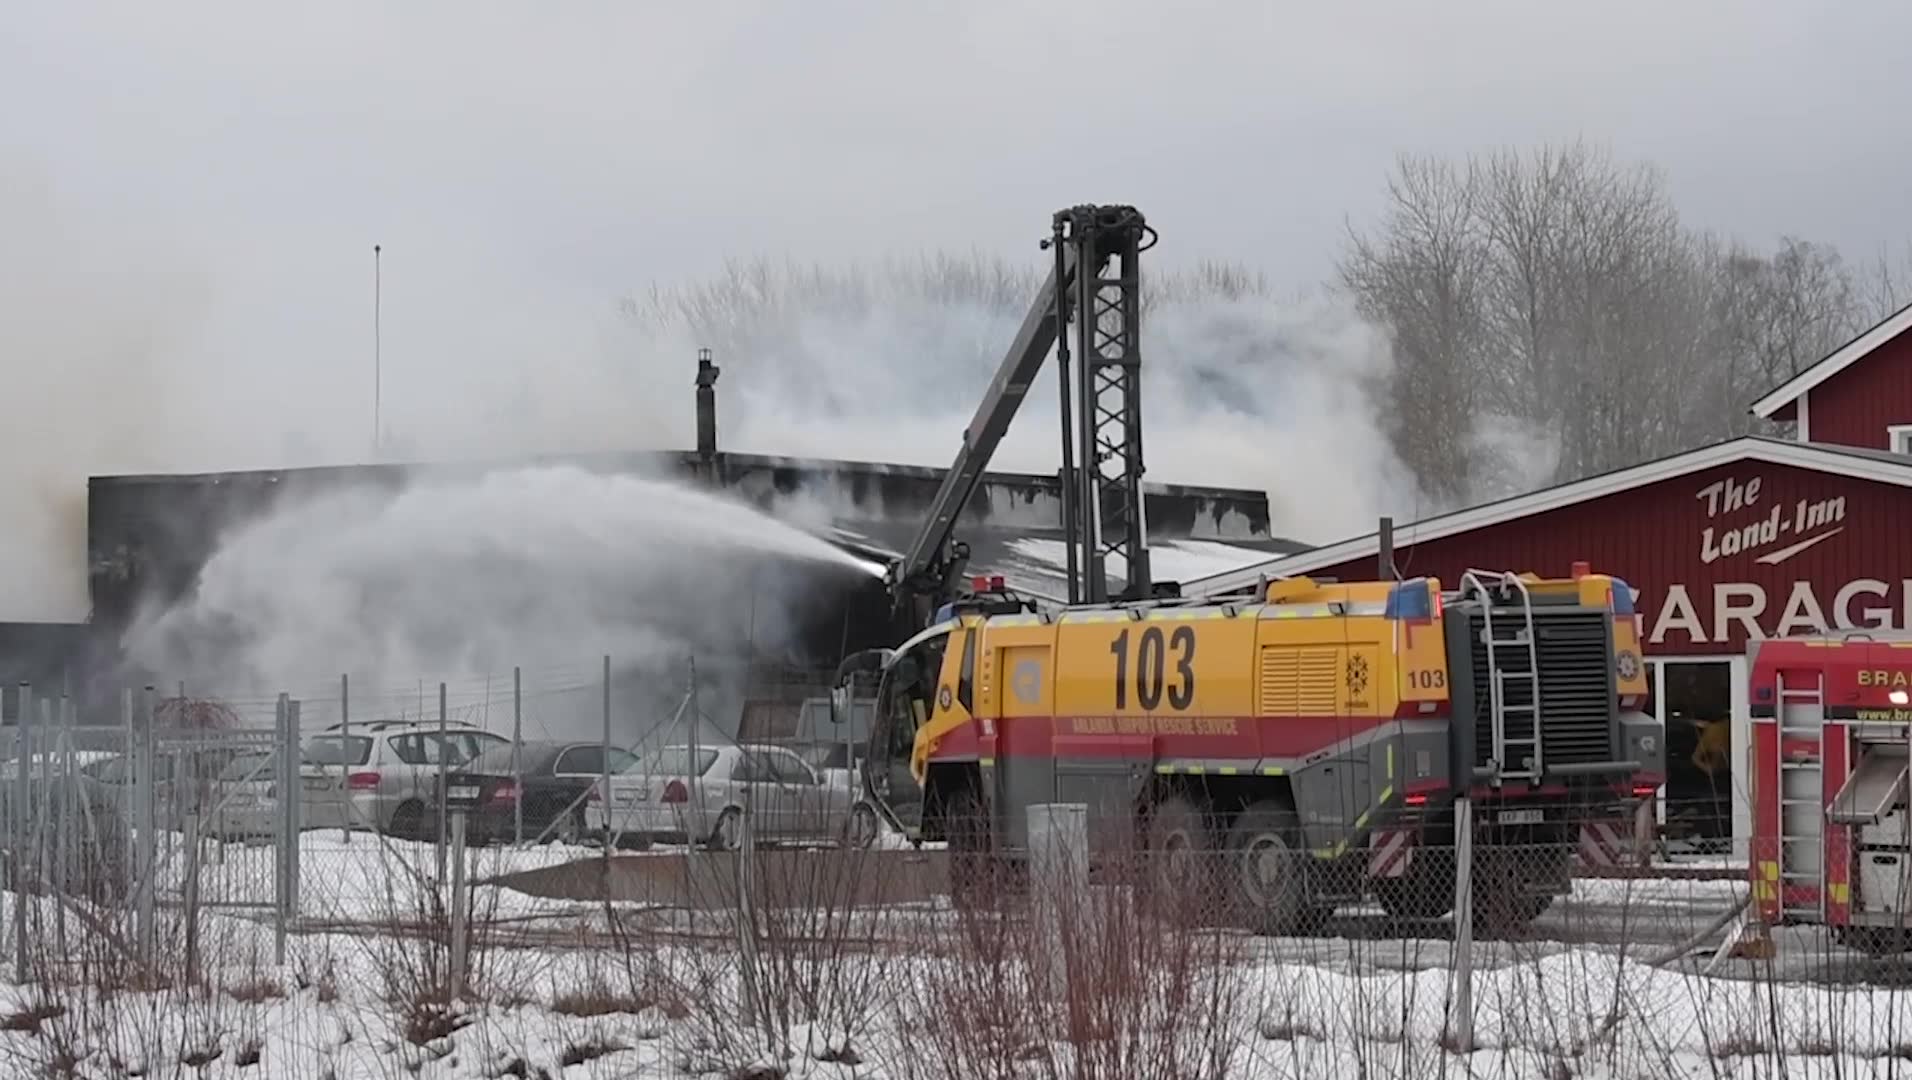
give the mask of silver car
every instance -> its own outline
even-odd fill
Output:
[[[277,787],[279,755],[269,751],[249,751],[233,757],[214,780],[214,788],[209,801],[212,806],[203,828],[219,838],[240,840],[273,838],[279,835],[282,822]]]
[[[815,841],[842,842],[848,826],[853,793],[845,786],[827,783],[795,753],[783,747],[757,744],[697,748],[694,759],[689,745],[668,746],[638,758],[625,771],[609,777],[609,798],[591,800],[590,823],[612,837],[644,846],[653,840],[701,843],[717,850],[737,847],[744,808],[749,807],[755,837],[767,842]]]
[[[441,762],[446,770],[454,769],[496,746],[509,746],[509,739],[464,723],[448,724],[442,736],[437,721],[353,724],[349,735],[338,728],[307,738],[301,746],[302,825],[309,829],[346,827],[373,830],[408,839],[428,839],[436,824],[436,788]]]

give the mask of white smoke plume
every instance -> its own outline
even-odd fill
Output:
[[[632,306],[631,352],[662,381],[683,381],[683,360],[696,345],[712,346],[724,371],[718,387],[720,443],[726,449],[942,466],[948,463],[1039,286],[1039,270],[995,260],[941,258],[845,270],[760,264],[736,265],[720,279],[675,291],[657,291]],[[1393,364],[1384,338],[1333,296],[1278,297],[1255,277],[1228,267],[1146,275],[1148,300],[1143,322],[1143,425],[1148,481],[1235,486],[1269,493],[1274,533],[1321,544],[1368,529],[1383,512],[1405,517],[1421,500],[1378,423],[1370,390],[1389,376]],[[1060,459],[1057,377],[1052,364],[1037,380],[991,467],[1052,475]]]
[[[361,717],[389,714],[391,701],[408,705],[416,679],[453,684],[462,707],[483,683],[522,667],[536,694],[595,686],[592,657],[610,655],[621,679],[635,672],[677,688],[673,671],[698,653],[734,656],[740,643],[771,658],[793,645],[791,616],[811,595],[882,575],[883,567],[857,560],[813,535],[735,502],[662,479],[561,467],[509,468],[477,478],[421,475],[397,492],[348,489],[293,502],[232,532],[205,568],[189,601],[144,616],[125,636],[130,658],[143,667],[238,700],[265,701],[279,690],[329,700],[342,672],[356,683]]]
[[[829,271],[752,266],[705,284],[656,293],[620,315],[603,297],[510,288],[503,273],[461,251],[457,269],[440,262],[428,292],[416,267],[387,259],[383,458],[432,461],[691,445],[695,349],[710,346],[725,370],[718,387],[720,444],[726,450],[945,465],[1033,295],[1041,268],[975,257]],[[467,701],[513,666],[589,679],[592,656],[677,657],[737,628],[722,620],[653,617],[670,595],[687,611],[743,605],[735,566],[750,559],[708,535],[692,496],[574,473],[524,470],[475,483],[426,481],[398,495],[352,491],[281,509],[229,535],[192,596],[175,610],[149,612],[125,644],[148,669],[225,695],[313,689],[337,671],[384,695],[439,680],[463,680]],[[74,618],[84,614],[83,479],[91,473],[341,464],[371,459],[368,356],[340,365],[337,344],[371,345],[359,255],[332,254],[347,285],[324,298],[326,332],[311,341],[283,327],[267,341],[234,343],[231,319],[265,301],[269,282],[189,273],[204,253],[134,236],[114,238],[37,209],[51,225],[1,256],[13,280],[38,275],[38,299],[16,302],[6,354],[74,357],[75,363],[38,367],[33,390],[42,413],[89,418],[37,436],[7,424],[9,505],[2,618]],[[1144,425],[1151,481],[1239,485],[1271,491],[1277,533],[1322,542],[1361,528],[1404,488],[1365,392],[1390,366],[1382,341],[1332,301],[1280,299],[1245,279],[1210,273],[1154,274],[1144,330]],[[1039,381],[994,465],[1050,474],[1059,459],[1054,370]],[[807,586],[750,590],[756,628],[768,640]],[[148,278],[88,273],[115,250],[121,267],[159,266]],[[781,511],[814,528],[828,503],[814,499]],[[862,572],[820,558],[819,575]]]

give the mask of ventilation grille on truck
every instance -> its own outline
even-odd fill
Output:
[[[1551,764],[1593,763],[1613,760],[1617,755],[1615,747],[1614,707],[1608,614],[1598,611],[1550,611],[1535,609],[1536,652],[1540,668],[1542,748],[1545,761]],[[1487,646],[1482,639],[1483,617],[1477,612],[1470,616],[1469,635],[1477,694],[1475,734],[1476,765],[1493,758],[1493,734],[1490,710]],[[1496,657],[1510,676],[1506,684],[1509,704],[1525,703],[1529,683],[1524,677],[1528,661],[1526,648],[1512,645],[1496,648]],[[1496,610],[1495,630],[1500,637],[1511,636],[1519,624],[1519,615]],[[1519,711],[1507,715],[1508,737],[1525,736],[1531,714]]]

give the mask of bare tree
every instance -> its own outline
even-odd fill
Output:
[[[1489,268],[1481,232],[1481,182],[1477,170],[1435,160],[1403,156],[1388,184],[1389,206],[1375,235],[1366,237],[1350,228],[1350,250],[1340,265],[1340,279],[1366,317],[1390,329],[1395,355],[1396,369],[1386,394],[1384,422],[1396,449],[1426,494],[1450,502],[1465,498],[1473,487],[1480,457],[1469,437],[1493,367],[1485,354],[1484,289]]]
[[[1407,156],[1389,179],[1387,208],[1371,233],[1353,232],[1338,275],[1365,315],[1387,329],[1395,347],[1396,370],[1390,391],[1397,451],[1429,491],[1462,500],[1505,487],[1526,462],[1485,452],[1477,437],[1484,417],[1498,417],[1550,435],[1552,470],[1528,470],[1513,487],[1575,479],[1758,429],[1746,403],[1834,348],[1912,283],[1912,275],[1883,260],[1862,288],[1835,249],[1789,236],[1769,255],[1685,227],[1657,168],[1616,162],[1606,150],[1578,142],[1528,151],[1502,151],[1457,162]]]
[[[1880,252],[1866,267],[1858,287],[1860,311],[1867,325],[1875,324],[1888,318],[1912,302],[1912,240],[1900,244],[1896,253],[1882,245]]]

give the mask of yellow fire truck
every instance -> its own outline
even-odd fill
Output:
[[[1553,581],[1505,572],[1468,572],[1448,592],[1436,578],[1346,583],[1295,578],[1269,581],[1253,595],[1192,601],[1150,575],[1140,430],[1140,256],[1155,236],[1133,206],[1076,206],[1056,213],[1048,240],[1055,264],[982,402],[917,536],[890,568],[902,646],[851,655],[839,667],[835,701],[847,701],[856,681],[876,679],[877,713],[862,777],[865,799],[914,841],[949,840],[956,889],[1027,849],[1027,807],[1041,803],[1082,803],[1173,875],[1216,864],[1242,922],[1269,932],[1294,932],[1336,906],[1373,896],[1402,916],[1439,917],[1452,907],[1454,800],[1477,799],[1476,911],[1522,923],[1567,887],[1568,862],[1588,827],[1623,835],[1635,801],[1656,791],[1665,771],[1661,726],[1642,711],[1647,690],[1630,590],[1615,578],[1587,573]],[[959,596],[969,552],[952,536],[991,456],[1052,347],[1063,379],[1060,512],[1068,555],[1066,598],[1046,609],[1010,594],[1001,578],[976,580]],[[1072,372],[1068,326],[1077,331]]]
[[[1615,578],[1594,574],[1562,580],[1472,572],[1450,593],[1434,578],[1356,584],[1279,579],[1245,602],[1146,602],[1032,612],[991,581],[900,647],[851,656],[840,675],[877,674],[878,705],[867,775],[871,797],[908,837],[951,842],[959,887],[992,856],[1015,855],[1027,844],[1026,808],[1037,803],[1085,803],[1095,819],[1133,820],[1135,837],[1165,874],[1186,883],[1201,865],[1220,865],[1222,890],[1243,923],[1269,933],[1296,933],[1338,906],[1373,897],[1401,917],[1438,918],[1453,901],[1453,799],[1467,793],[1476,801],[1477,911],[1501,922],[1527,922],[1568,886],[1568,862],[1588,826],[1629,822],[1634,799],[1651,795],[1664,772],[1659,723],[1639,709],[1647,693],[1629,590]]]

